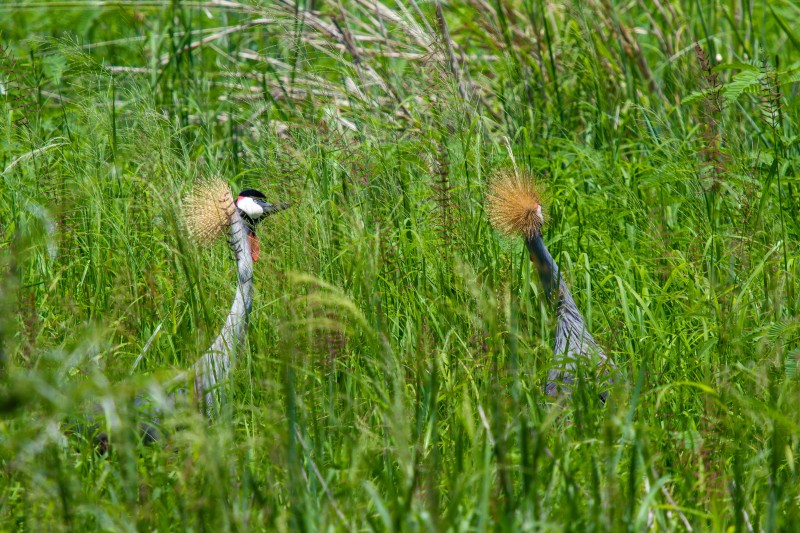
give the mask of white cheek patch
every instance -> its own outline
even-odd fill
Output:
[[[544,222],[543,217],[541,205],[537,205],[536,213],[539,218],[540,224],[544,224],[542,223]]]
[[[252,198],[248,197],[239,197],[236,204],[238,208],[246,214],[251,218],[255,220],[263,215],[263,210]]]

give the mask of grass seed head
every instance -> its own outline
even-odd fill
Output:
[[[498,172],[490,183],[487,198],[487,210],[490,221],[495,229],[507,235],[521,235],[526,238],[530,238],[540,232],[544,221],[542,206],[542,195],[531,175],[523,171],[519,172],[512,168]]]
[[[226,233],[231,223],[231,217],[234,213],[236,208],[230,188],[226,182],[219,178],[212,178],[207,180],[198,182],[190,193],[185,197],[183,206],[187,228],[193,240],[202,245],[209,245]]]

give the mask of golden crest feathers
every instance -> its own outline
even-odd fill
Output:
[[[507,235],[521,235],[527,238],[532,237],[541,230],[544,220],[542,208],[542,195],[533,178],[530,174],[517,171],[514,167],[498,172],[490,182],[487,197],[486,208],[492,226],[497,230]]]
[[[234,213],[236,208],[230,187],[225,181],[219,178],[213,178],[198,182],[184,200],[183,206],[187,228],[193,240],[202,245],[209,245],[226,233],[231,223],[231,217]]]

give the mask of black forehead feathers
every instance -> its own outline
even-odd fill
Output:
[[[243,197],[248,197],[261,199],[266,200],[266,196],[261,192],[257,190],[253,189],[245,189],[240,192],[238,196]]]

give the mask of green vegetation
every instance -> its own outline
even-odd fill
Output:
[[[9,531],[174,530],[594,530],[792,531],[800,521],[800,218],[800,9],[795,1],[553,2],[534,0],[433,2],[348,0],[342,2],[9,0],[0,6],[0,109],[0,529]],[[132,397],[145,391],[165,399],[164,384],[181,377],[219,332],[234,294],[235,267],[225,243],[199,250],[184,234],[180,202],[195,180],[215,174],[295,205],[263,223],[248,347],[237,362],[226,405],[210,424],[198,411],[164,409],[168,438],[151,446],[140,443]],[[501,237],[489,226],[482,199],[491,174],[513,164],[533,172],[548,197],[544,239],[564,272],[594,336],[621,371],[603,408],[589,383],[555,404],[542,393],[552,356],[554,320],[520,240]],[[101,421],[113,445],[108,455],[98,453],[91,437],[64,434],[70,424],[91,416]]]

